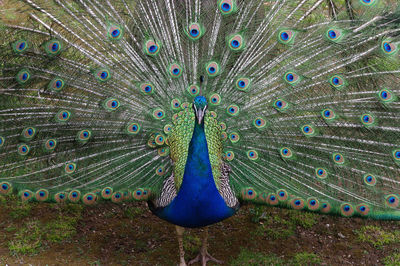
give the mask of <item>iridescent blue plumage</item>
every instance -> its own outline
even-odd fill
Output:
[[[155,214],[171,223],[185,227],[203,227],[217,222],[229,217],[235,213],[235,208],[228,207],[218,190],[215,183],[210,163],[209,154],[205,132],[203,116],[207,106],[207,99],[203,96],[197,96],[194,100],[194,107],[198,123],[195,123],[193,134],[189,146],[187,159],[182,183],[177,195],[169,205],[161,209],[156,210]]]

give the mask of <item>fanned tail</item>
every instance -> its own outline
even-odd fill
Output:
[[[149,199],[149,195],[159,195],[164,180],[171,175],[173,168],[169,158],[168,136],[173,129],[181,112],[190,107],[194,97],[201,94],[208,98],[208,112],[219,121],[224,148],[224,158],[231,169],[230,182],[241,199],[273,205],[351,216],[355,214],[376,219],[399,219],[399,166],[400,160],[399,125],[399,11],[381,0],[370,1],[356,0],[344,11],[333,5],[329,14],[324,8],[326,1],[238,1],[230,0],[208,1],[138,1],[70,2],[58,1],[28,1],[21,9],[30,15],[29,23],[22,25],[6,21],[1,30],[11,40],[0,49],[3,59],[0,104],[0,161],[1,192],[7,193],[13,189],[19,190],[23,199],[58,200],[82,198],[88,204],[101,197],[118,201],[122,198]]]

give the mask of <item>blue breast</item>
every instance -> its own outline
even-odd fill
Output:
[[[194,132],[189,146],[187,162],[181,187],[176,197],[169,205],[162,209],[156,210],[156,215],[174,224],[185,227],[201,227],[218,222],[235,214],[235,209],[228,207],[218,191],[215,184],[210,163],[206,138],[204,130],[204,124],[195,123]]]

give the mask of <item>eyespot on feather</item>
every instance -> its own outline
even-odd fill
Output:
[[[322,179],[323,179],[327,178],[328,174],[328,172],[323,168],[316,168],[315,173],[317,178]]]
[[[321,208],[320,210],[321,212],[326,214],[331,212],[332,208],[331,204],[327,202],[321,202]]]
[[[227,112],[226,110],[227,114],[228,114],[232,116],[238,116],[240,111],[240,110],[239,106],[235,105],[236,104],[232,104],[227,107]]]
[[[24,128],[21,134],[22,137],[27,141],[28,141],[34,138],[36,134],[37,133],[35,128],[33,127],[27,127],[25,128]]]
[[[242,199],[245,200],[254,200],[257,196],[257,192],[251,187],[249,187],[242,190]]]
[[[168,69],[169,71],[170,76],[174,78],[179,78],[182,74],[183,71],[181,66],[177,63],[172,63],[169,67]]]
[[[159,43],[152,39],[148,39],[150,40],[145,41],[145,43],[143,47],[145,54],[149,55],[150,56],[157,56],[161,49],[161,45]]]
[[[111,197],[111,201],[114,203],[119,203],[123,201],[124,199],[123,194],[121,192],[117,191],[118,192],[114,192]]]
[[[159,108],[157,108],[153,110],[152,113],[153,118],[157,120],[160,120],[164,119],[165,115],[165,111],[164,113],[163,109]]]
[[[127,125],[126,130],[127,134],[132,135],[137,135],[140,131],[141,128],[139,124],[135,122],[131,122]]]
[[[59,92],[62,91],[65,86],[65,84],[64,80],[58,77],[55,77],[49,82],[48,86],[48,90],[55,92]]]
[[[86,129],[82,130],[78,132],[76,137],[77,141],[81,142],[82,143],[86,143],[91,138],[92,134],[93,133],[89,130]]]
[[[313,198],[308,198],[307,201],[307,208],[312,211],[316,211],[319,210],[320,206],[320,204],[318,200],[319,199]]]
[[[236,35],[232,35],[228,40],[228,47],[233,51],[239,51],[243,50],[245,46],[244,43],[244,39],[242,35],[240,34],[234,34]]]
[[[30,151],[30,147],[26,144],[19,144],[17,147],[18,154],[24,156],[28,155],[28,154]]]
[[[33,199],[34,195],[34,193],[32,191],[25,189],[19,192],[19,196],[23,202],[27,202]]]
[[[287,147],[284,147],[280,149],[280,154],[282,158],[283,159],[289,159],[293,158],[293,153],[291,149]]]
[[[297,210],[301,210],[304,209],[305,206],[304,201],[302,198],[296,197],[298,198],[294,198],[290,201],[290,205],[293,209]]]
[[[209,102],[210,104],[215,106],[220,105],[221,101],[221,96],[219,94],[215,93],[213,93],[209,98]]]
[[[218,3],[218,7],[222,15],[229,15],[235,12],[237,8],[236,1],[237,0],[218,0],[217,5]]]
[[[66,163],[64,167],[64,170],[66,174],[71,174],[75,172],[76,170],[76,164],[74,163]]]
[[[224,154],[224,159],[227,161],[232,161],[234,159],[235,155],[233,151],[226,151]]]
[[[57,203],[65,203],[68,199],[67,194],[64,192],[59,192],[55,194],[53,198]]]
[[[102,189],[101,194],[102,198],[105,199],[111,199],[113,192],[113,188],[111,187],[106,187]]]
[[[370,211],[370,207],[366,204],[365,203],[361,203],[356,206],[357,213],[361,215],[362,216],[366,216],[368,215]]]
[[[277,111],[281,112],[285,112],[289,107],[289,105],[285,100],[281,99],[278,99],[274,101],[273,106]]]
[[[199,86],[195,85],[191,85],[187,88],[187,92],[188,92],[190,96],[195,97],[199,95],[200,90]]]
[[[81,197],[81,192],[78,190],[73,190],[69,192],[68,196],[68,200],[73,203],[76,203],[80,201]]]
[[[342,165],[345,163],[345,159],[341,153],[333,153],[332,156],[333,161],[335,164]]]
[[[341,215],[345,217],[349,217],[353,216],[354,212],[354,209],[352,205],[348,203],[342,203],[340,207],[340,211]]]
[[[42,189],[38,190],[35,194],[35,199],[38,201],[42,202],[48,200],[49,196],[49,192],[45,189]]]
[[[398,208],[399,204],[399,198],[398,196],[394,194],[390,194],[385,197],[385,204],[387,207],[394,208]]]
[[[17,54],[22,54],[28,50],[30,46],[30,43],[27,41],[23,39],[19,40],[18,40],[12,43],[12,47],[13,51]]]
[[[232,144],[238,143],[240,139],[240,135],[236,132],[233,132],[229,134],[229,140],[230,140]]]
[[[91,192],[90,193],[86,193],[82,198],[82,202],[86,205],[94,205],[97,201],[97,195],[95,193]]]
[[[107,35],[109,39],[113,41],[117,41],[121,39],[123,36],[123,30],[121,26],[115,24],[113,25],[109,25],[107,29]]]
[[[25,69],[21,69],[17,74],[16,76],[16,80],[20,85],[24,85],[24,84],[28,83],[28,82],[31,78],[31,74],[29,70]]]
[[[279,189],[276,193],[276,195],[279,201],[286,201],[288,199],[289,195],[285,189]]]
[[[63,45],[60,40],[55,39],[54,39],[47,41],[43,46],[45,51],[47,55],[51,56],[55,56],[61,53],[62,49],[63,49]]]
[[[94,73],[95,78],[100,82],[104,82],[110,79],[111,75],[110,71],[108,69],[104,68],[99,68],[95,70]]]
[[[50,138],[52,139],[47,139],[44,143],[44,147],[46,151],[50,152],[54,151],[57,145],[57,143],[56,139],[54,139]]]
[[[2,182],[0,182],[0,194],[3,195],[7,195],[12,193],[13,189],[12,185],[11,184],[11,183],[4,181]]]
[[[283,29],[278,32],[278,41],[283,44],[287,45],[291,45],[294,43],[295,39],[295,38],[297,34],[295,31],[288,29]]]
[[[207,63],[206,66],[206,71],[208,76],[210,77],[214,77],[218,75],[220,71],[220,67],[218,63],[214,61]]]
[[[346,84],[346,82],[344,78],[340,75],[333,75],[329,80],[329,82],[333,88],[334,88],[340,91],[341,90],[345,88]]]

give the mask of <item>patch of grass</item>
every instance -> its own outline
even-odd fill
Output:
[[[138,216],[142,215],[144,212],[145,211],[141,208],[137,207],[130,207],[124,210],[124,217],[131,219],[133,219],[137,217]]]
[[[256,205],[253,206],[253,207],[249,209],[249,212],[251,216],[250,218],[252,222],[257,223],[258,223],[262,220],[266,220],[267,219],[265,215],[266,211],[266,206]]]
[[[83,211],[85,207],[85,206],[81,204],[77,204],[69,203],[68,204],[56,205],[54,206],[60,206],[60,211],[64,214],[69,216],[71,215],[77,217],[81,217]]]
[[[292,259],[290,264],[293,265],[300,265],[298,266],[307,265],[320,265],[322,261],[321,260],[318,255],[317,255],[313,253],[301,252],[303,253],[297,253]]]
[[[42,245],[42,239],[40,225],[39,221],[30,221],[15,234],[15,239],[8,242],[8,247],[11,254],[15,256],[20,255],[32,255],[38,253]]]
[[[72,238],[75,234],[76,236],[76,225],[78,221],[76,218],[72,217],[59,217],[58,219],[50,222],[46,224],[43,228],[43,235],[45,239],[51,242],[55,243],[59,243],[66,240]]]
[[[31,213],[32,208],[32,204],[26,203],[23,202],[19,200],[20,201],[15,201],[13,206],[9,206],[10,211],[9,212],[9,216],[13,219],[20,219],[28,217]]]
[[[374,247],[379,249],[383,247],[385,245],[395,243],[400,243],[400,231],[397,230],[392,232],[388,232],[384,231],[381,227],[377,226],[368,225],[366,226],[361,227],[361,229],[356,231],[357,236],[360,241],[369,243],[373,245]]]
[[[191,253],[194,253],[199,251],[202,243],[201,238],[198,236],[194,236],[186,234],[185,234],[183,239],[184,247],[185,250]]]
[[[0,195],[0,205],[5,205],[6,201],[6,200],[4,196]]]
[[[11,225],[10,225],[4,229],[5,231],[10,232],[16,231],[17,229],[15,226]]]
[[[252,232],[252,235],[255,236],[259,235],[266,236],[272,240],[283,239],[287,238],[295,234],[296,226],[300,226],[306,229],[312,228],[318,221],[318,217],[316,214],[308,212],[302,212],[294,210],[283,210],[285,215],[277,215],[269,216],[268,213],[266,215],[265,209],[256,206],[255,208],[251,208],[249,212],[250,212],[252,222],[261,222],[261,220],[265,220],[257,228],[256,230]]]
[[[266,265],[275,265],[279,266],[281,265],[285,265],[284,260],[278,257],[274,254],[265,254],[258,252],[253,252],[246,249],[242,249],[237,257],[232,259],[229,264],[229,265],[234,266],[238,266],[247,265],[251,266]]]
[[[395,266],[400,265],[400,253],[395,253],[391,255],[384,258],[384,262],[383,260],[385,266]]]
[[[294,230],[291,228],[286,228],[288,229],[282,228],[269,228],[268,226],[262,225],[261,224],[253,233],[253,235],[264,235],[273,240],[284,239],[285,239],[293,235],[294,234]]]
[[[261,235],[271,239],[274,240],[287,238],[295,233],[294,228],[295,230],[294,224],[290,221],[281,218],[281,217],[274,215],[276,216],[269,217],[266,223],[259,225],[256,230],[252,232],[252,236],[259,236]]]
[[[308,212],[303,212],[291,210],[289,213],[290,220],[295,224],[300,226],[306,229],[309,229],[313,227],[317,222],[317,214],[312,213]]]

